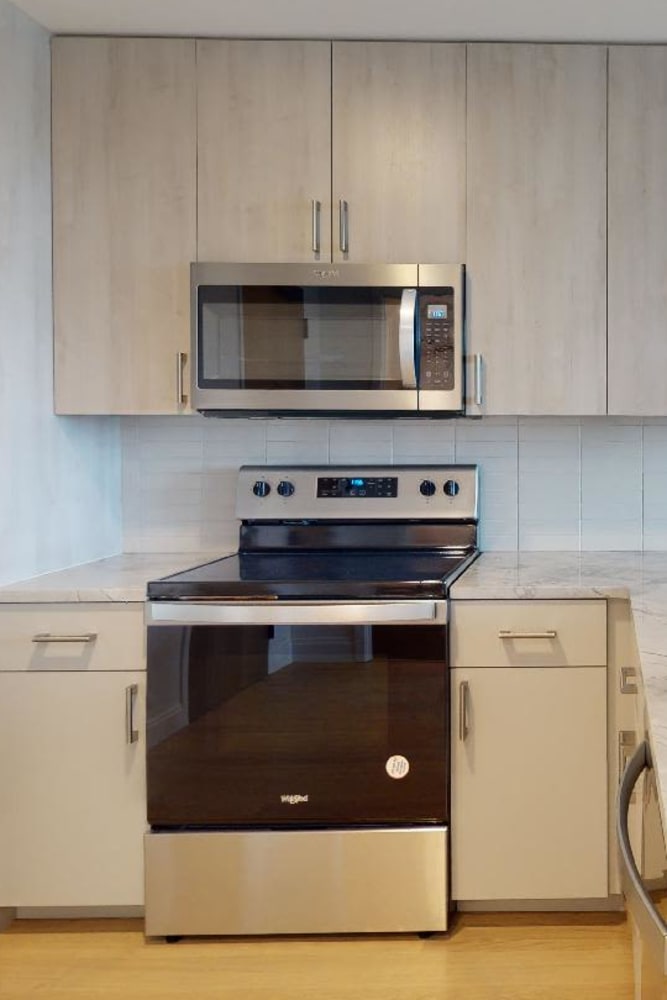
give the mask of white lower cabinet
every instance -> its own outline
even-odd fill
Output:
[[[584,622],[580,602],[533,601],[523,603],[501,602],[466,602],[459,617],[454,603],[452,633],[452,774],[451,779],[452,897],[460,902],[602,899],[608,897],[608,854],[607,693],[605,601],[583,602]],[[472,628],[479,659],[467,655]],[[578,666],[576,656],[580,646],[583,662],[597,661],[599,665]]]
[[[0,907],[129,907],[143,904],[143,837],[146,827],[145,756],[145,675],[142,647],[143,622],[142,605],[136,604],[133,613],[114,606],[81,605],[81,625],[71,618],[72,606],[39,606],[0,608]],[[40,620],[46,624],[29,636]],[[17,636],[25,632],[25,649]],[[106,669],[93,669],[104,662]]]

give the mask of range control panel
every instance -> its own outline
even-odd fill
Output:
[[[403,519],[478,520],[478,471],[475,465],[412,465],[391,467],[243,466],[239,472],[236,513],[241,520],[280,520],[337,519],[398,520]]]
[[[353,476],[336,478],[322,477],[317,477],[317,498],[343,498],[358,497],[387,498],[398,497],[398,477]]]
[[[452,390],[455,384],[454,289],[446,289],[437,294],[421,294],[420,299],[420,368],[419,385],[421,389]]]

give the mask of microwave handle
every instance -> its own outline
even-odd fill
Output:
[[[415,358],[416,330],[417,289],[412,288],[406,288],[402,291],[399,318],[399,361],[402,384],[406,388],[416,388],[417,379]]]

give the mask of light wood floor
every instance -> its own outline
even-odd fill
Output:
[[[411,936],[245,939],[185,939],[175,944],[144,940],[141,921],[17,921],[0,936],[0,1000],[195,1000],[382,1000],[619,1000],[632,1000],[632,967],[630,929],[622,917],[615,914],[548,915],[467,915],[460,915],[451,933],[424,940]]]

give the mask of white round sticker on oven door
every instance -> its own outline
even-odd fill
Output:
[[[399,779],[403,778],[408,774],[410,767],[409,762],[405,756],[399,755],[393,755],[387,759],[385,767],[387,774],[394,779]]]

